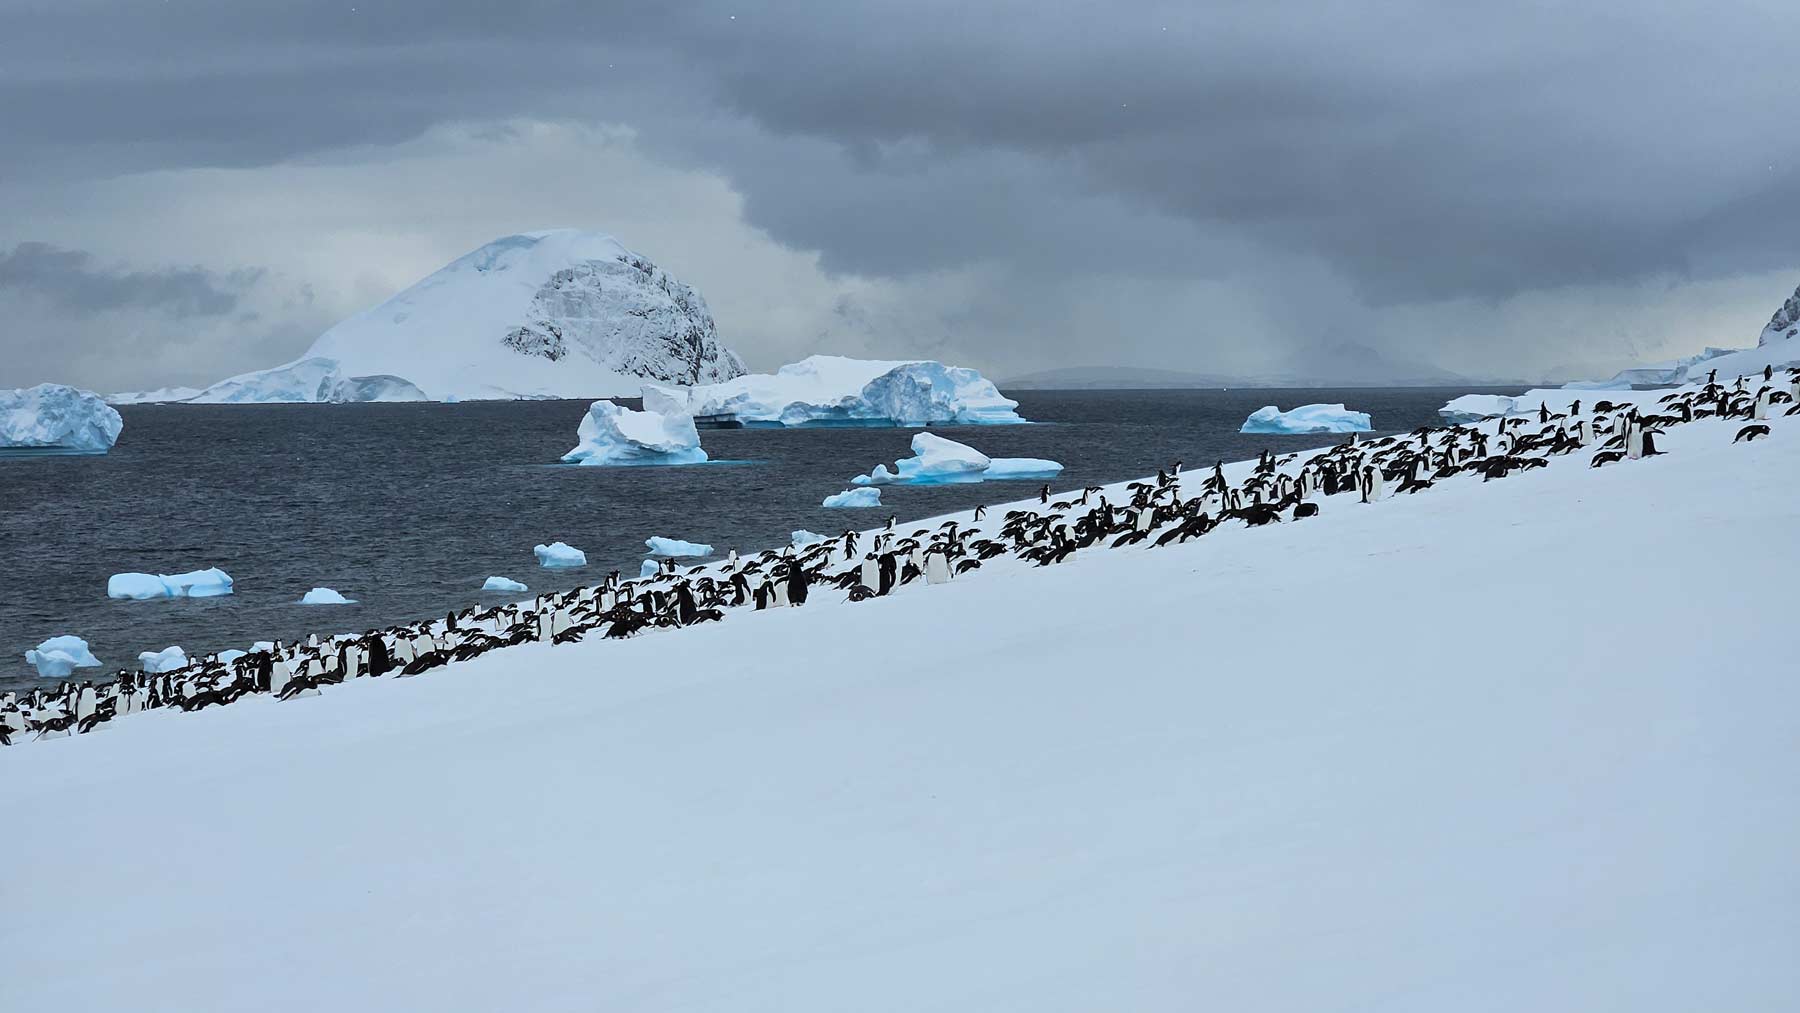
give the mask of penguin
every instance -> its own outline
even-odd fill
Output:
[[[951,579],[951,571],[948,555],[943,550],[936,549],[926,554],[924,571],[928,585],[943,584]]]
[[[805,604],[809,593],[810,579],[804,567],[794,564],[789,567],[789,573],[786,588],[786,594],[789,604],[797,607]]]
[[[1769,436],[1771,431],[1769,426],[1765,425],[1754,424],[1745,426],[1738,431],[1732,442],[1751,442],[1758,438]]]
[[[973,518],[975,522],[979,522],[985,519],[987,509],[985,505],[978,505],[975,509]]]
[[[1040,504],[1048,504],[1050,500],[1050,488],[1047,483],[1041,487],[1039,494]]]

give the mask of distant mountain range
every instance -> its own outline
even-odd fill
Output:
[[[1332,387],[1542,385],[1542,379],[1497,378],[1476,380],[1421,362],[1397,360],[1365,345],[1345,343],[1319,346],[1290,354],[1282,367],[1262,374],[1214,374],[1151,368],[1107,366],[1065,367],[1022,375],[997,383],[1003,389],[1152,389],[1241,387]]]

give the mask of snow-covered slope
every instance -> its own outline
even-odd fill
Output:
[[[241,374],[212,385],[186,401],[197,404],[280,403],[414,402],[431,400],[421,389],[399,377],[390,375],[348,376],[340,362],[329,358],[311,357],[271,369]]]
[[[741,359],[720,344],[712,318],[701,295],[609,236],[571,229],[506,236],[467,254],[381,304],[341,322],[319,337],[306,355],[339,361],[346,375],[391,375],[405,378],[435,399],[582,398],[635,395],[643,380],[686,385],[724,381],[745,372]]]
[[[37,1010],[783,1010],[1257,1011],[1778,1010],[1800,1006],[1800,868],[1791,857],[1800,826],[1800,684],[1793,677],[1788,586],[1800,565],[1800,423],[1776,418],[1771,439],[1733,447],[1730,423],[1673,427],[1659,457],[1592,471],[1578,458],[1487,484],[1472,476],[1370,506],[1330,498],[1317,519],[1215,533],[1182,547],[1085,551],[1059,567],[998,569],[856,605],[835,596],[666,634],[499,651],[445,674],[338,685],[317,698],[135,716],[98,733],[8,751],[0,807],[28,825],[0,837],[9,916],[0,922],[10,1007]],[[121,842],[152,841],[148,875],[120,868]],[[1322,587],[1355,607],[1302,609]]]
[[[752,426],[986,424],[1014,424],[1026,421],[1016,414],[1017,402],[1002,396],[993,383],[971,368],[947,366],[937,361],[863,360],[831,355],[817,355],[779,368],[775,374],[748,374],[723,383],[676,389],[644,385],[645,408],[708,416]]]
[[[106,454],[124,429],[122,417],[96,393],[64,385],[45,383],[34,387],[0,391],[0,454],[49,453],[74,454]]]
[[[1800,287],[1795,293],[1784,301],[1760,334],[1756,347],[1743,349],[1709,347],[1700,353],[1668,361],[1624,370],[1605,380],[1570,382],[1564,388],[1575,390],[1628,390],[1635,386],[1675,386],[1703,379],[1713,371],[1722,379],[1762,372],[1765,368],[1782,369],[1800,364]]]

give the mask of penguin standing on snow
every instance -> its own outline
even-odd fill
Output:
[[[790,605],[797,606],[804,605],[808,597],[810,582],[808,575],[803,567],[796,563],[790,565],[787,583],[787,598]]]
[[[874,553],[867,554],[861,565],[859,580],[860,585],[871,591],[876,591],[880,584],[880,563]]]

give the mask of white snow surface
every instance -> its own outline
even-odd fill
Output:
[[[683,385],[724,381],[745,372],[741,359],[719,343],[714,323],[701,295],[609,235],[566,229],[505,236],[476,249],[377,306],[346,319],[318,337],[306,355],[338,360],[347,373],[401,375],[438,400],[633,397],[644,380]]]
[[[865,508],[880,507],[880,488],[862,487],[842,491],[825,497],[820,506],[826,508]]]
[[[1240,428],[1240,434],[1303,434],[1368,432],[1372,430],[1369,413],[1348,410],[1344,404],[1307,404],[1285,412],[1274,406],[1266,406],[1251,413]]]
[[[560,541],[534,546],[534,554],[543,568],[568,568],[585,566],[587,562],[585,552]]]
[[[1447,424],[1465,424],[1499,416],[1535,415],[1545,408],[1552,413],[1566,413],[1577,401],[1589,412],[1595,404],[1603,402],[1649,408],[1671,392],[1666,388],[1640,390],[1600,388],[1536,388],[1517,395],[1473,394],[1463,395],[1451,400],[1438,410]]]
[[[976,370],[930,361],[863,360],[831,355],[818,355],[780,367],[775,374],[747,374],[726,382],[680,389],[648,384],[642,389],[646,407],[684,411],[691,415],[716,416],[746,424],[772,426],[833,425],[1017,424],[1026,421],[1016,414],[1017,402],[1002,396],[996,387]]]
[[[1181,547],[1087,551],[1054,568],[1001,559],[973,574],[854,606],[816,590],[814,602],[664,634],[497,651],[435,678],[360,680],[300,701],[254,698],[200,715],[155,710],[91,735],[8,751],[0,810],[29,814],[31,832],[0,835],[0,868],[106,870],[124,841],[157,840],[156,875],[12,875],[0,945],[13,967],[7,1001],[21,1009],[317,1010],[326,1009],[746,1011],[1097,1010],[1665,1011],[1790,1009],[1800,1005],[1800,868],[1791,857],[1800,826],[1800,685],[1793,677],[1787,584],[1800,565],[1800,425],[1775,418],[1772,439],[1731,446],[1736,424],[1704,420],[1670,430],[1663,456],[1590,471],[1582,454],[1493,483],[1470,476],[1368,506],[1333,496],[1306,522],[1221,530]],[[1381,608],[1292,611],[1295,583],[1347,589]],[[926,630],[930,651],[885,649]]]
[[[304,605],[333,605],[356,604],[355,600],[349,599],[334,589],[326,587],[314,587],[304,594],[297,603]]]
[[[98,667],[101,663],[92,653],[87,642],[78,636],[70,635],[59,635],[45,640],[35,648],[25,652],[25,660],[41,677],[60,678],[70,676],[76,668]]]
[[[915,433],[910,442],[914,457],[896,461],[892,471],[885,465],[878,465],[867,475],[856,476],[850,481],[857,486],[908,484],[916,485],[966,483],[997,479],[1050,478],[1060,473],[1063,467],[1060,463],[1036,458],[990,458],[971,447],[928,432]]]
[[[393,375],[349,375],[342,363],[328,357],[310,356],[274,368],[242,374],[213,384],[187,401],[194,404],[415,402],[432,400],[424,392],[408,381]]]
[[[646,549],[651,555],[672,558],[695,558],[713,555],[714,551],[711,545],[660,536],[653,536],[645,540]]]
[[[122,405],[175,403],[187,401],[202,393],[202,388],[175,386],[146,391],[121,392],[108,395],[105,399],[109,404]]]
[[[214,597],[233,594],[234,579],[221,569],[215,567],[171,575],[162,575],[131,572],[116,574],[110,577],[108,583],[108,598],[142,600],[169,598],[195,598]]]
[[[562,457],[562,462],[590,466],[629,466],[697,464],[709,460],[692,419],[685,413],[627,409],[608,400],[594,401],[578,427],[578,445]]]
[[[500,576],[488,576],[481,589],[484,592],[492,592],[515,593],[529,591],[528,586],[515,580]]]
[[[33,387],[0,390],[0,452],[31,452],[85,454],[105,454],[113,447],[124,427],[120,414],[96,393],[65,385],[44,383]]]
[[[183,649],[179,645],[168,647],[160,651],[145,651],[138,654],[139,668],[144,672],[154,674],[173,671],[187,666],[190,662]]]

